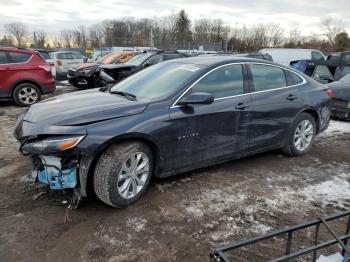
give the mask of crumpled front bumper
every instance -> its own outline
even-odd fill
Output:
[[[36,175],[36,181],[48,185],[51,189],[55,190],[72,189],[77,187],[78,183],[78,164],[77,160],[67,159],[62,158],[57,156],[46,156],[41,155],[33,157],[33,170]]]

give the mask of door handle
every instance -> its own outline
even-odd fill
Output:
[[[291,94],[287,96],[286,99],[290,101],[296,100],[298,97],[294,95]]]
[[[243,110],[244,109],[248,107],[249,107],[249,105],[244,103],[238,103],[235,107],[235,109]]]

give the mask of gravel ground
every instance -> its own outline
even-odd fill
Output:
[[[108,207],[95,198],[85,199],[81,208],[71,211],[67,209],[68,197],[60,192],[48,191],[44,188],[39,188],[25,178],[31,171],[31,164],[29,158],[17,154],[12,133],[16,118],[24,109],[9,103],[0,105],[0,253],[1,261],[195,261],[208,261],[210,252],[213,248],[250,237],[256,236],[292,225],[350,209],[350,122],[332,121],[329,129],[318,138],[310,153],[305,156],[296,158],[287,157],[276,151],[253,156],[170,178],[165,180],[153,180],[149,189],[139,202],[128,208],[119,210]],[[241,253],[234,255],[235,261],[263,261],[266,257],[277,253],[275,245],[258,246],[252,251],[247,252],[254,258],[251,259]],[[60,86],[54,95],[77,90],[69,86]],[[310,238],[310,232],[306,232],[303,237]],[[304,245],[304,240],[298,240],[297,244]]]

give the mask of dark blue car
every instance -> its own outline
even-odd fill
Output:
[[[21,153],[32,155],[34,165],[39,181],[47,184],[53,189],[74,188],[76,194],[86,196],[90,187],[103,202],[115,207],[124,207],[136,201],[145,191],[152,176],[165,177],[273,149],[281,149],[289,155],[298,156],[306,153],[310,148],[316,135],[328,127],[331,109],[331,90],[295,70],[267,61],[227,56],[198,57],[172,60],[152,66],[122,81],[109,89],[96,89],[62,95],[46,100],[31,107],[17,122],[15,133]]]

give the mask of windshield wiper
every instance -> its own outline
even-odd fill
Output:
[[[111,94],[115,94],[124,96],[125,97],[130,100],[135,101],[137,101],[136,96],[133,94],[127,92],[121,91],[110,91]]]

